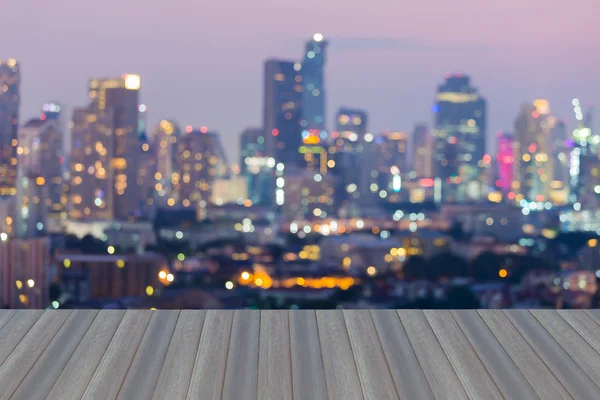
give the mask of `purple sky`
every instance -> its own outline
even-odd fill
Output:
[[[584,104],[600,104],[600,56],[597,41],[600,36],[600,25],[596,20],[600,7],[598,0],[581,0],[569,3],[563,0],[511,0],[497,1],[463,0],[444,1],[334,0],[275,1],[257,0],[173,0],[157,2],[144,0],[58,1],[21,0],[3,3],[2,8],[0,59],[17,58],[22,66],[22,120],[36,115],[44,101],[57,100],[69,107],[86,104],[86,83],[90,77],[119,76],[126,71],[142,75],[142,101],[148,105],[150,124],[164,118],[173,118],[182,125],[205,125],[222,134],[230,155],[237,158],[238,136],[244,127],[261,125],[263,61],[269,57],[301,59],[304,40],[321,31],[330,42],[326,74],[328,95],[327,123],[331,128],[334,114],[340,105],[362,107],[370,113],[370,131],[411,130],[415,121],[431,121],[430,111],[436,87],[446,72],[465,72],[488,100],[489,135],[500,129],[512,131],[513,121],[521,104],[537,98],[548,98],[557,117],[566,117],[573,126],[571,99],[578,95]]]

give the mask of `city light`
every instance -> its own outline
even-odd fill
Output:
[[[141,85],[141,79],[139,75],[133,74],[126,74],[124,77],[125,84],[125,88],[129,90],[136,90],[140,89]]]

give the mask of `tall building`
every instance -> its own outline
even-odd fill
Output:
[[[198,130],[194,130],[181,136],[177,146],[177,172],[172,173],[172,179],[182,205],[186,207],[193,207],[197,209],[199,214],[202,214],[212,196],[214,183],[217,179],[227,177],[227,161],[225,157],[219,135],[208,131],[205,126]],[[177,202],[172,198],[168,198],[168,205],[172,206]]]
[[[539,99],[530,104],[523,105],[520,112],[515,121],[515,149],[514,156],[515,178],[513,186],[517,193],[517,201],[522,199],[532,202],[545,202],[551,200],[550,195],[552,189],[553,173],[554,169],[553,165],[551,139],[551,132],[555,125],[555,119],[551,112],[550,106],[547,100]]]
[[[300,165],[303,159],[297,151],[303,142],[301,134],[300,121],[302,113],[302,77],[300,73],[301,68],[300,64],[289,61],[269,60],[265,62],[263,122],[265,145],[265,155],[285,164]]]
[[[173,173],[178,172],[177,159],[177,145],[182,133],[175,121],[163,120],[154,128],[153,135],[153,145],[152,147],[155,152],[156,167],[155,176],[155,183],[156,193],[155,200],[158,206],[166,206],[168,199],[173,198],[177,203],[178,197],[173,182]],[[187,128],[191,133],[191,126]]]
[[[326,60],[326,51],[328,42],[324,40],[322,33],[315,33],[311,40],[306,43],[302,65],[302,86],[304,87],[302,98],[303,109],[301,123],[302,129],[308,131],[312,135],[326,136],[325,127],[325,100],[324,71]]]
[[[568,137],[566,120],[557,120],[554,127],[551,132],[551,156],[553,160],[553,180],[551,184],[551,187],[556,190],[562,190],[565,195],[565,203],[568,202],[570,191],[570,174],[569,176],[571,155],[574,148],[574,143],[573,139]]]
[[[271,203],[274,198],[272,183],[275,164],[275,158],[265,156],[265,137],[263,129],[259,128],[248,128],[240,135],[240,176],[246,180],[247,196],[253,204],[261,204],[266,205]]]
[[[55,232],[60,231],[60,221],[66,209],[67,198],[63,196],[63,135],[58,119],[47,119],[43,113],[39,118],[32,119],[19,129],[19,144],[17,148],[18,160],[18,171],[19,183],[17,189],[17,206],[18,236],[31,236],[48,231]]]
[[[577,127],[573,132],[573,143],[574,147],[571,153],[570,166],[570,183],[571,191],[569,200],[573,203],[578,203],[588,209],[594,209],[600,207],[600,161],[599,157],[600,141],[600,135],[592,131],[591,127],[592,121],[591,109],[584,113],[581,105],[579,99],[575,98],[572,102],[577,122]]]
[[[17,157],[16,153],[19,115],[20,93],[19,95],[20,79],[20,70],[19,65],[15,59],[9,59],[5,61],[0,60],[0,196],[11,195],[16,195]]]
[[[412,163],[416,178],[433,177],[432,152],[433,139],[427,126],[423,124],[415,125],[413,132],[412,146],[413,150]]]
[[[512,186],[514,181],[514,138],[511,134],[503,132],[497,132],[497,157],[496,161],[497,167],[497,179],[500,185],[497,185],[501,192],[510,200],[514,200],[516,196]]]
[[[462,201],[479,198],[483,191],[478,180],[480,169],[480,162],[485,154],[486,118],[486,102],[477,89],[471,85],[469,76],[461,74],[447,75],[445,82],[438,86],[435,104],[432,109],[435,122],[434,134],[435,140],[434,153],[435,175],[443,180],[442,195],[445,201]]]
[[[113,126],[113,110],[107,110],[101,113],[87,108],[78,108],[73,111],[71,134],[72,141],[70,162],[69,207],[69,218],[73,219],[108,220],[115,218],[114,207],[114,186],[113,182],[114,172],[112,166],[112,157],[114,153]]]
[[[375,137],[373,144],[373,154],[365,163],[363,167],[367,169],[369,181],[369,190],[374,198],[385,199],[390,202],[400,202],[399,194],[401,189],[403,177],[408,176],[408,162],[407,158],[408,152],[408,135],[403,132],[386,132]]]
[[[108,79],[94,79],[89,82],[89,92],[90,104],[87,108],[74,110],[72,134],[71,181],[71,198],[73,206],[70,213],[72,218],[111,218],[123,220],[139,216],[141,197],[137,184],[139,162],[142,152],[142,142],[139,136],[139,98],[140,75],[126,74],[120,78]]]
[[[337,177],[335,192],[337,205],[342,207],[346,203],[369,202],[373,197],[369,188],[371,168],[373,164],[372,151],[374,135],[367,132],[368,117],[366,111],[345,107],[341,107],[338,111],[336,118],[336,131],[332,133],[333,145],[328,151],[333,154],[332,173]]]
[[[248,165],[246,162],[246,157],[263,157],[265,149],[265,145],[264,132],[262,128],[246,128],[240,136],[240,171],[244,176],[248,170]]]

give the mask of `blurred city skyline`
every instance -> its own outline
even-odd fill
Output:
[[[245,127],[262,125],[264,61],[270,58],[301,60],[304,42],[315,32],[321,32],[330,43],[326,71],[327,106],[325,119],[328,130],[334,127],[334,113],[343,105],[364,109],[369,113],[369,130],[374,133],[386,130],[412,131],[416,122],[432,123],[431,107],[437,86],[448,72],[465,72],[489,103],[488,138],[500,129],[511,132],[521,105],[537,98],[547,98],[555,116],[568,119],[570,128],[574,127],[571,99],[578,96],[586,108],[589,103],[598,104],[600,87],[594,71],[600,60],[592,38],[600,36],[600,28],[592,20],[597,4],[592,1],[581,1],[575,6],[557,1],[532,1],[525,4],[513,0],[495,4],[464,0],[450,4],[428,1],[417,4],[390,3],[374,0],[366,10],[350,3],[305,1],[300,4],[267,4],[232,1],[199,4],[183,0],[171,1],[168,8],[135,0],[126,3],[108,0],[97,7],[71,0],[36,4],[34,9],[26,1],[2,5],[4,14],[12,16],[0,28],[0,37],[9,38],[3,41],[2,57],[15,57],[21,65],[21,123],[35,116],[44,102],[55,100],[65,104],[69,115],[72,107],[84,103],[87,95],[86,84],[90,77],[112,77],[127,73],[141,74],[142,80],[141,101],[148,105],[148,121],[152,126],[166,117],[182,125],[206,126],[222,135],[227,148],[230,160],[238,160],[238,137]],[[496,143],[488,139],[488,150]]]

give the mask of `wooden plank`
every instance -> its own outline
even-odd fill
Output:
[[[100,399],[107,400],[116,398],[145,332],[153,312],[149,310],[135,310],[131,311],[127,311],[112,340],[107,349],[81,399]]]
[[[9,321],[16,312],[16,310],[0,310],[0,331],[4,325]]]
[[[258,374],[259,343],[260,325],[260,311],[256,310],[236,310],[234,313],[228,357],[224,381],[223,396],[223,400],[257,400]]]
[[[66,400],[70,399],[79,400],[86,389],[88,384],[94,373],[125,314],[124,311],[117,310],[111,311],[105,310],[101,310],[72,355],[48,395],[47,399]]]
[[[413,348],[433,393],[436,398],[468,399],[467,394],[457,375],[443,349],[437,339],[423,311],[417,310],[396,310],[405,329],[406,333]]]
[[[399,395],[401,399],[415,399],[432,400],[434,397],[430,387],[417,359],[414,351],[398,315],[394,310],[371,310],[370,312],[393,378]]]
[[[258,399],[265,399],[292,400],[292,393],[291,360],[290,348],[289,315],[285,312],[271,310],[261,311],[259,347],[258,382]]]
[[[27,334],[6,360],[0,368],[0,386],[2,389],[0,396],[1,400],[9,399],[48,345],[53,339],[71,313],[70,310],[45,311]]]
[[[531,310],[531,313],[546,330],[560,345],[569,355],[586,373],[594,382],[600,382],[600,355],[565,319],[560,316],[556,310]]]
[[[0,330],[0,366],[2,365],[25,336],[33,325],[37,322],[44,312],[41,310],[18,310],[5,324]]]
[[[345,310],[343,313],[346,324],[351,345],[365,399],[399,399],[391,373],[374,325],[370,314],[368,310]]]
[[[600,325],[600,310],[594,309],[596,310],[585,310],[584,312],[595,322],[599,325]]]
[[[200,338],[204,322],[206,311],[186,310],[182,310],[176,325],[153,395],[153,399],[161,400],[166,399],[173,400],[186,398]]]
[[[364,399],[357,369],[342,311],[338,310],[316,310],[319,337],[329,399],[336,400],[345,400]]]
[[[164,359],[167,353],[180,312],[181,311],[158,310],[160,311],[154,311],[136,354],[130,367],[122,387],[117,398],[126,400],[134,398],[140,400],[152,398],[155,386],[162,369]]]
[[[191,399],[221,399],[222,395],[225,372],[226,368],[233,317],[233,311],[223,310],[212,310],[207,312],[202,333],[200,340],[195,363],[190,383],[187,397]]]
[[[596,399],[600,398],[600,391],[598,388],[568,354],[552,337],[546,330],[533,316],[528,310],[506,310],[504,313],[549,368],[573,397],[579,399]]]
[[[563,386],[554,375],[521,334],[501,311],[495,310],[479,310],[478,313],[487,326],[538,395],[542,399],[556,398],[557,399],[568,399],[572,398]]]
[[[459,310],[457,311],[452,311],[453,316],[493,380],[500,391],[505,398],[536,398],[537,394],[498,341],[476,311],[472,310]]]
[[[296,400],[327,400],[327,390],[317,324],[316,315],[315,310],[296,310],[289,312],[290,326],[291,358],[292,368],[293,398]],[[310,382],[309,386],[305,382]]]
[[[589,314],[582,310],[558,310],[559,315],[567,321],[597,352],[600,352],[600,338],[598,334],[600,327],[589,315]]]
[[[503,399],[501,393],[476,353],[470,343],[449,311],[423,311],[437,338],[445,352],[462,384],[470,398]]]
[[[79,344],[98,314],[98,311],[92,310],[74,310],[62,326],[54,338],[29,372],[11,398],[17,400],[42,399],[46,397],[50,391]]]

